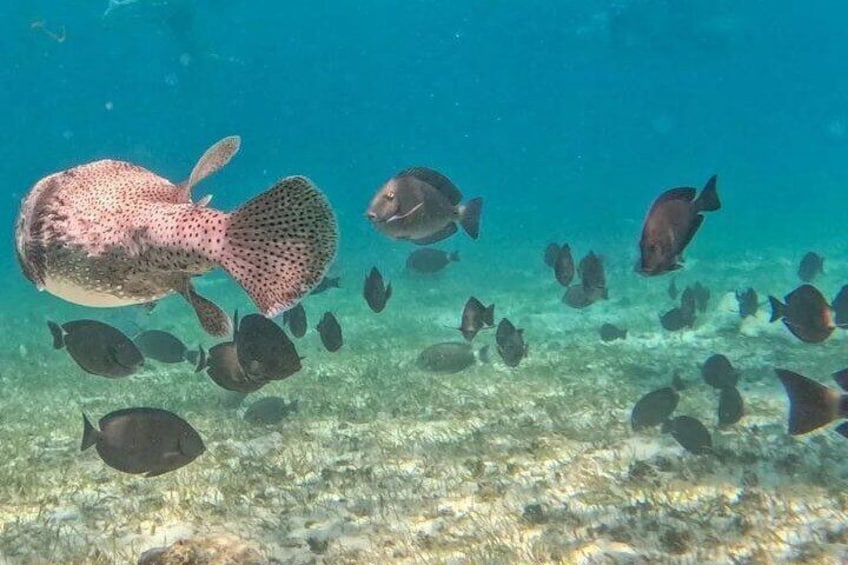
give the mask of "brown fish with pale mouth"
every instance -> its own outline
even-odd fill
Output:
[[[476,197],[463,205],[461,192],[448,178],[435,170],[424,167],[416,167],[402,171],[390,179],[381,187],[373,198],[365,215],[379,231],[395,239],[403,239],[422,245],[440,241],[455,234],[458,222],[472,239],[477,239],[479,232],[479,224],[483,200]]]
[[[721,206],[716,188],[717,177],[713,175],[696,199],[697,189],[689,187],[674,188],[663,193],[655,200],[645,220],[639,245],[641,256],[636,266],[636,271],[647,276],[659,275],[681,268],[682,254],[703,222],[702,212],[719,210]]]
[[[52,174],[37,182],[23,201],[16,228],[17,256],[24,275],[39,288],[75,304],[98,307],[113,307],[151,302],[173,292],[179,293],[192,305],[204,329],[212,335],[227,335],[231,329],[229,317],[215,304],[197,294],[190,279],[221,266],[245,289],[264,316],[273,316],[293,306],[321,281],[336,252],[338,238],[335,217],[325,197],[306,177],[286,177],[230,214],[209,208],[209,197],[192,202],[192,187],[227,164],[239,148],[239,137],[221,139],[200,158],[186,181],[176,184],[132,163],[105,159]]]

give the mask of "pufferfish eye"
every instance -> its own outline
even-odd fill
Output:
[[[393,192],[388,192],[385,194],[385,198],[388,200],[393,200],[395,196],[395,193]]]

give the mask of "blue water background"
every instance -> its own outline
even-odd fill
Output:
[[[430,165],[448,174],[467,195],[486,198],[483,233],[477,249],[500,261],[538,261],[539,250],[550,238],[594,242],[612,262],[629,263],[635,256],[640,223],[649,203],[663,189],[682,184],[700,185],[717,171],[725,209],[709,218],[689,254],[704,258],[759,254],[766,260],[772,249],[818,247],[826,253],[836,251],[844,235],[848,139],[848,55],[843,26],[848,6],[835,0],[816,3],[634,0],[630,2],[495,1],[229,2],[218,0],[171,3],[142,0],[104,16],[106,1],[64,2],[6,2],[0,10],[0,103],[3,109],[1,221],[10,244],[0,248],[4,279],[23,291],[28,285],[15,267],[11,237],[19,200],[40,176],[104,156],[134,161],[176,181],[185,178],[202,150],[220,137],[238,132],[243,138],[242,152],[225,171],[200,186],[197,194],[214,193],[214,205],[229,210],[287,174],[306,174],[325,190],[337,211],[343,235],[340,263],[353,256],[375,263],[387,254],[400,253],[398,245],[376,234],[361,216],[374,190],[394,172],[411,165]],[[57,42],[45,32],[65,29],[66,41]],[[179,20],[183,5],[191,21]],[[32,300],[55,300],[31,293]]]

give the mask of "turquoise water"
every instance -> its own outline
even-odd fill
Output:
[[[570,2],[252,2],[140,0],[108,9],[105,1],[62,3],[38,1],[0,7],[0,102],[6,110],[0,169],[4,188],[0,217],[10,236],[0,255],[4,275],[0,455],[0,563],[130,563],[144,550],[181,539],[238,538],[272,561],[299,563],[748,562],[836,562],[845,556],[844,439],[829,431],[793,440],[785,431],[786,398],[771,369],[781,365],[822,381],[845,364],[845,335],[839,330],[823,345],[800,344],[765,314],[740,323],[731,293],[741,287],[781,297],[797,286],[796,264],[808,249],[825,255],[825,273],[815,283],[830,299],[846,281],[844,181],[848,128],[848,84],[842,3],[751,2],[638,0]],[[336,212],[342,239],[331,273],[342,276],[342,288],[305,300],[311,331],[295,344],[305,358],[303,371],[256,394],[298,399],[300,412],[277,426],[253,428],[219,403],[219,390],[201,373],[155,365],[124,381],[106,381],[84,374],[61,352],[53,351],[45,321],[94,317],[130,331],[144,326],[171,330],[191,344],[213,345],[179,297],[166,299],[149,315],[135,308],[95,311],[35,291],[16,266],[11,236],[20,200],[39,177],[104,157],[128,160],[180,182],[209,144],[234,133],[242,137],[242,149],[230,165],[198,187],[219,209],[231,210],[288,174],[306,174],[324,191]],[[467,197],[485,198],[481,239],[458,234],[437,247],[460,252],[462,260],[435,277],[415,277],[403,268],[412,246],[379,235],[362,216],[374,191],[397,171],[412,165],[427,165],[448,174]],[[665,292],[671,276],[643,279],[633,273],[642,218],[656,195],[676,185],[700,186],[717,172],[723,210],[708,215],[676,276],[679,287],[701,280],[713,291],[710,307],[693,329],[675,335],[661,329],[656,315],[672,306]],[[82,410],[96,419],[115,409],[138,405],[165,407],[189,419],[204,437],[208,452],[185,468],[153,480],[120,474],[79,448]],[[531,351],[521,366],[509,370],[498,358],[449,377],[424,373],[413,362],[424,346],[454,338],[462,304],[473,294],[524,329]],[[676,371],[693,382],[679,409],[702,418],[728,455],[723,461],[685,453],[668,435],[631,432],[628,413],[641,394],[667,384]],[[548,241],[568,241],[578,257],[593,249],[605,258],[611,299],[579,312],[560,304],[561,291],[541,259]],[[715,429],[715,394],[699,381],[698,365],[713,352],[724,352],[742,372],[747,415],[730,430]],[[249,299],[231,280],[216,272],[197,286],[226,310],[252,311]],[[384,314],[372,314],[361,299],[362,278],[376,264],[396,290]],[[337,313],[346,344],[337,355],[323,351],[313,326],[327,309]],[[596,328],[610,321],[630,329],[628,340],[601,345]],[[632,472],[641,462],[651,468],[647,477]],[[479,345],[494,342],[493,332],[482,333]]]

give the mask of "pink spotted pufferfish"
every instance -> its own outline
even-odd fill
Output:
[[[96,307],[112,307],[149,303],[176,292],[189,301],[205,331],[218,337],[231,332],[231,320],[221,308],[196,292],[191,279],[220,266],[242,286],[262,314],[272,317],[292,307],[322,280],[337,251],[338,233],[334,214],[324,195],[304,176],[289,176],[229,214],[209,207],[209,196],[192,202],[191,191],[199,182],[225,166],[240,148],[239,136],[223,138],[204,153],[186,181],[176,184],[136,164],[110,159],[96,161],[49,175],[36,183],[23,201],[16,226],[16,252],[22,272],[38,288],[73,303]]]

